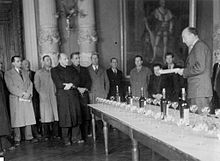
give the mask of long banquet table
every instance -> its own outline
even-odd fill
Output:
[[[216,137],[200,132],[193,131],[193,130],[186,126],[180,126],[167,122],[159,121],[155,119],[136,113],[128,112],[124,110],[113,108],[112,105],[100,104],[88,104],[91,109],[92,119],[93,133],[93,137],[94,141],[96,140],[95,127],[95,118],[97,117],[101,118],[103,122],[103,126],[105,147],[105,152],[108,156],[108,128],[107,124],[109,124],[131,137],[132,145],[132,161],[139,161],[139,157],[138,142],[152,149],[152,160],[156,159],[155,158],[154,152],[158,153],[169,160],[174,161],[195,161],[199,160],[204,161],[220,161],[220,140]]]

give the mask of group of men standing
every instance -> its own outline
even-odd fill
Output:
[[[9,92],[10,112],[11,125],[14,130],[14,137],[15,145],[19,145],[22,138],[22,129],[24,132],[24,140],[35,142],[34,137],[39,137],[39,131],[37,126],[33,126],[40,121],[42,128],[42,135],[45,140],[52,136],[56,138],[60,136],[59,131],[59,126],[61,129],[62,137],[66,146],[72,143],[80,143],[84,142],[89,134],[89,130],[91,117],[87,103],[96,103],[96,97],[111,98],[116,95],[116,86],[118,86],[121,98],[124,98],[123,74],[117,67],[117,59],[113,57],[110,61],[110,67],[107,71],[99,65],[99,54],[93,53],[91,57],[92,64],[87,68],[80,66],[80,56],[78,52],[70,54],[71,65],[69,65],[69,59],[66,54],[60,53],[58,57],[59,63],[56,67],[52,68],[52,63],[49,55],[42,56],[42,69],[38,70],[34,75],[30,70],[30,64],[26,59],[22,62],[20,56],[12,56],[11,61],[13,68],[5,73],[0,75],[0,87],[1,97],[0,110],[4,117],[0,117],[2,125],[0,131],[0,136],[5,136],[10,134],[9,119],[7,116],[7,112],[4,89],[4,78]],[[157,99],[161,98],[161,84],[165,82],[164,88],[167,88],[167,96],[174,101],[178,101],[180,88],[185,86],[183,77],[187,79],[188,85],[188,97],[190,104],[195,104],[199,106],[198,113],[201,113],[201,108],[208,106],[212,97],[212,83],[216,102],[219,103],[220,97],[219,91],[220,87],[218,81],[219,64],[215,64],[214,69],[214,76],[211,83],[211,54],[208,48],[198,37],[196,29],[188,27],[182,31],[183,42],[189,47],[189,55],[186,62],[186,67],[181,69],[173,63],[174,54],[170,53],[166,53],[166,69],[172,69],[176,68],[175,73],[166,76],[161,80],[160,74],[161,64],[154,64],[154,75],[149,68],[143,66],[143,58],[138,55],[135,58],[135,68],[130,71],[130,82],[133,96],[140,96],[140,89],[143,88],[145,97],[152,97]],[[220,53],[215,53],[220,63]],[[6,137],[0,137],[0,138],[2,148],[2,139]]]

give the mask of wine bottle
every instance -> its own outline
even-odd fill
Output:
[[[180,119],[183,119],[185,124],[188,125],[189,125],[189,108],[188,104],[186,100],[186,95],[185,88],[182,88],[182,96],[180,106]]]
[[[121,102],[120,94],[119,93],[119,88],[117,84],[116,87],[116,97],[115,98],[117,102]]]
[[[161,111],[163,118],[166,117],[167,113],[167,104],[166,95],[166,91],[164,87],[162,90],[161,106]]]
[[[141,97],[139,99],[139,106],[140,108],[144,108],[144,107],[146,104],[146,98],[144,96],[144,90],[142,86],[141,91]]]
[[[126,99],[127,104],[128,104],[132,105],[133,103],[133,99],[131,91],[131,87],[129,85],[128,88],[128,93]]]

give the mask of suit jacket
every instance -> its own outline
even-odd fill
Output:
[[[116,86],[120,87],[119,88],[119,93],[122,100],[123,100],[124,95],[123,92],[124,91],[123,84],[123,76],[122,71],[121,71],[117,69],[117,73],[114,73],[110,67],[106,72],[107,72],[108,80],[109,78],[110,88],[108,94],[108,98],[111,98],[109,97],[114,96],[115,98],[116,94]]]
[[[162,88],[162,82],[163,84],[162,80],[162,76],[157,76],[154,74],[153,73],[150,77],[150,79],[148,89],[148,94],[149,94],[148,96],[152,98],[153,98],[153,94],[161,94]]]
[[[92,65],[88,68],[92,82],[90,93],[90,99],[91,103],[96,103],[96,97],[107,98],[107,96],[109,89],[109,81],[105,70],[100,66],[98,68],[98,72],[96,73],[93,68]]]
[[[216,78],[216,83],[217,81],[216,86],[215,92],[217,93],[218,97],[220,97],[220,72],[219,70],[218,75],[216,75],[217,73],[216,74],[217,70],[218,64],[219,63],[214,64],[213,68],[212,81],[213,91],[214,89],[214,82]]]
[[[212,91],[211,78],[211,71],[212,65],[211,54],[210,50],[207,45],[203,42],[199,40],[198,40],[190,52],[186,61],[186,67],[183,72],[183,78],[187,78],[188,86],[188,98],[208,97],[212,97],[213,93]]]
[[[12,127],[21,127],[23,126],[35,124],[36,122],[33,108],[32,101],[28,102],[27,101],[23,101],[20,99],[18,98],[21,98],[23,94],[21,93],[26,92],[32,95],[33,89],[33,85],[29,77],[27,72],[22,70],[22,74],[23,80],[17,71],[13,68],[12,69],[6,72],[5,75],[5,81],[7,86],[10,93],[9,99],[10,105],[10,109],[11,123]]]

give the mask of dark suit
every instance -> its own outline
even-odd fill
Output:
[[[121,71],[117,69],[117,71],[115,74],[112,69],[113,68],[110,68],[106,70],[107,74],[109,80],[110,86],[107,98],[109,99],[112,96],[114,96],[115,98],[116,94],[116,86],[120,87],[119,88],[119,94],[123,102],[124,98],[123,90],[124,92],[123,81],[123,75]]]
[[[194,104],[198,105],[199,109],[199,114],[202,107],[206,107],[209,106],[209,103],[213,94],[212,90],[211,79],[211,71],[212,65],[211,54],[210,50],[207,45],[203,42],[199,40],[198,40],[193,47],[190,52],[186,61],[186,67],[183,72],[183,78],[187,78],[188,86],[188,98],[190,102],[190,104]]]
[[[212,114],[214,111],[214,109],[219,108],[220,108],[220,71],[218,71],[218,73],[217,74],[217,69],[219,70],[218,68],[220,68],[220,67],[217,66],[219,66],[219,63],[215,63],[217,64],[214,64],[213,69],[212,79],[213,93],[213,105]]]
[[[91,120],[90,110],[87,104],[89,104],[89,95],[88,91],[90,90],[91,86],[91,80],[90,75],[87,68],[80,66],[77,67],[73,65],[72,66],[77,72],[78,70],[79,77],[80,75],[80,80],[79,87],[88,89],[83,94],[79,94],[80,96],[80,104],[82,116],[82,123],[81,128],[83,140],[85,140],[88,134],[89,125],[89,121]]]
[[[154,74],[153,73],[150,77],[150,79],[148,87],[148,91],[149,97],[153,98],[153,94],[161,94],[162,88],[162,82],[163,84],[162,80],[162,76],[157,76]]]
[[[185,87],[184,86],[184,81],[183,77],[177,74],[173,73],[169,74],[166,74],[162,76],[163,82],[163,88],[167,89],[166,90],[166,96],[168,100],[177,102],[179,101],[179,97],[181,92],[181,88]],[[174,65],[173,69],[174,68],[181,68],[175,64]],[[165,66],[164,69],[168,69],[168,66]]]

